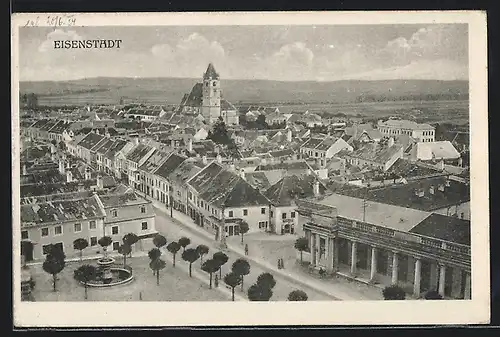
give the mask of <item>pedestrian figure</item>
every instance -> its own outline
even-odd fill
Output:
[[[214,281],[215,288],[216,287],[217,289],[219,281],[218,280],[218,276],[216,273]]]
[[[284,269],[285,269],[284,262],[283,258],[281,258],[281,268]]]
[[[139,295],[139,300],[142,301],[142,292],[140,292]]]
[[[245,244],[245,255],[248,255],[248,244]]]
[[[282,259],[278,258],[278,269],[281,269],[281,260]]]

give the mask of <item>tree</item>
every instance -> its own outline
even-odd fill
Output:
[[[227,285],[231,287],[232,293],[232,301],[234,301],[234,293],[235,287],[241,284],[241,279],[240,275],[235,274],[234,272],[230,272],[230,273],[225,275],[224,277],[224,281]]]
[[[207,139],[209,139],[213,141],[213,142],[217,144],[226,145],[230,144],[232,139],[229,136],[226,125],[223,120],[220,116],[217,121],[214,124],[212,129],[208,133]]]
[[[212,274],[216,272],[220,267],[217,260],[209,259],[203,263],[201,269],[206,272],[209,273],[210,278],[210,282],[209,287],[211,290],[212,286]]]
[[[431,290],[427,292],[424,297],[427,300],[442,300],[443,298],[440,293],[434,290]]]
[[[190,243],[191,242],[189,238],[185,237],[181,237],[178,242],[179,242],[180,245],[183,249],[183,253],[185,250],[185,249]]]
[[[153,238],[153,244],[158,248],[160,248],[166,245],[167,244],[167,240],[166,237],[160,234],[156,234]]]
[[[228,257],[226,254],[220,251],[215,253],[214,252],[212,259],[216,260],[218,263],[220,267],[219,272],[219,277],[222,278],[222,272],[221,274],[222,266],[227,263],[229,258]]]
[[[47,257],[54,258],[61,260],[65,260],[66,256],[64,252],[60,246],[55,246],[57,245],[50,244],[49,246],[49,250],[47,256]]]
[[[203,256],[209,253],[209,247],[205,245],[201,244],[196,247],[196,249],[200,257],[201,263],[202,265],[203,263]]]
[[[53,291],[55,292],[57,291],[56,287],[57,275],[59,273],[63,270],[65,266],[65,262],[64,259],[61,259],[57,256],[53,256],[55,255],[48,254],[43,264],[43,270],[49,274],[51,274],[53,278]]]
[[[257,284],[253,284],[253,285],[249,287],[247,294],[250,301],[269,301],[273,294],[271,289],[265,286]]]
[[[303,263],[303,252],[308,250],[309,243],[308,242],[307,238],[303,237],[299,237],[295,242],[294,246],[300,253],[300,261],[302,265]]]
[[[266,272],[261,274],[260,274],[257,279],[257,285],[259,285],[267,287],[271,289],[276,285],[276,282],[272,274]]]
[[[406,298],[406,294],[404,290],[405,289],[403,289],[397,285],[392,285],[384,288],[382,292],[383,294],[384,300],[403,300]]]
[[[194,263],[199,257],[199,255],[196,249],[190,248],[183,251],[182,255],[182,259],[188,262],[189,264],[189,276],[192,277],[192,263]]]
[[[131,247],[129,244],[124,243],[120,245],[118,249],[118,252],[123,255],[124,259],[123,265],[126,266],[126,256],[131,253],[132,248]]]
[[[123,243],[127,244],[131,247],[140,240],[138,236],[136,234],[132,233],[127,233],[129,234],[124,235],[123,240],[122,238]],[[131,257],[131,251],[129,256]]]
[[[176,257],[177,252],[179,251],[181,247],[179,243],[174,241],[167,245],[167,250],[172,254],[173,260],[173,267],[175,267],[175,263]]]
[[[288,301],[306,301],[308,300],[308,296],[307,295],[304,291],[300,290],[295,290],[291,292],[290,292],[288,296]]]
[[[52,145],[57,145],[57,141],[54,139],[52,139],[51,142]]]
[[[165,261],[158,257],[150,262],[150,267],[156,275],[157,277],[157,285],[159,285],[159,274],[160,270],[164,269],[166,265]]]
[[[259,115],[256,120],[256,124],[257,124],[259,129],[267,129],[268,127],[268,123],[266,122],[266,118],[264,114],[259,114]]]
[[[241,238],[241,243],[243,244],[244,237],[243,237],[249,230],[249,226],[247,222],[246,221],[242,221],[239,226],[240,230]]]
[[[154,260],[158,258],[162,255],[161,251],[157,248],[152,248],[148,253],[148,258],[149,256],[150,260]]]
[[[88,297],[87,290],[88,282],[89,282],[96,279],[97,275],[97,269],[94,265],[84,264],[74,271],[74,277],[79,281],[84,283],[85,294],[84,297],[86,300]]]
[[[87,240],[83,238],[79,238],[75,240],[74,239],[73,245],[74,249],[80,251],[80,260],[82,260],[83,250],[88,247],[89,244]]]
[[[247,260],[240,258],[235,261],[232,266],[232,271],[241,277],[242,281],[241,284],[241,288],[243,291],[244,281],[244,276],[249,274],[250,272],[250,266]]]
[[[59,145],[59,149],[62,151],[66,151],[67,147],[65,142],[64,141],[60,141],[58,145]]]
[[[103,248],[104,254],[104,258],[107,258],[107,248],[112,242],[112,238],[108,236],[103,236],[105,237],[101,237],[98,241],[98,244]]]

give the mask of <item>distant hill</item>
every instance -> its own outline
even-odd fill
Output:
[[[224,97],[234,103],[244,102],[249,103],[329,103],[354,102],[359,101],[360,96],[383,97],[387,100],[397,100],[406,97],[425,96],[442,97],[446,99],[468,99],[468,81],[407,80],[361,81],[348,80],[331,82],[319,82],[307,81],[293,82],[258,80],[222,80],[221,85]],[[107,78],[103,77],[59,82],[44,81],[40,82],[20,82],[20,93],[35,93],[40,96],[42,105],[44,100],[89,100],[117,102],[122,96],[127,100],[136,100],[148,102],[167,102],[171,104],[178,104],[184,94],[190,91],[192,87],[200,79],[172,78]]]

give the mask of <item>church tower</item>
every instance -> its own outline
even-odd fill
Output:
[[[212,124],[220,117],[221,113],[221,99],[220,80],[219,75],[216,71],[212,63],[210,63],[206,71],[203,76],[202,104],[201,113],[207,123]]]

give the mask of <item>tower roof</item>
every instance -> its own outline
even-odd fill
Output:
[[[208,78],[217,79],[219,78],[219,74],[216,71],[212,63],[209,63],[209,64],[205,73],[204,74],[203,78],[206,79]]]

